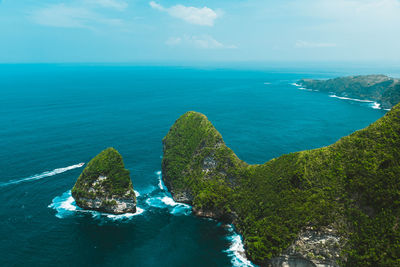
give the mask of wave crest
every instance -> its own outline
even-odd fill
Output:
[[[231,246],[228,249],[223,252],[226,252],[231,258],[232,267],[233,266],[238,266],[236,267],[243,266],[253,267],[256,266],[250,262],[246,257],[245,251],[241,235],[237,234],[234,229],[235,228],[231,225],[230,224],[228,229],[232,234],[226,238],[231,242]]]
[[[134,216],[142,214],[145,210],[139,207],[136,207],[136,212],[134,213],[116,214],[112,214],[95,211],[82,209],[76,205],[75,201],[71,194],[71,190],[67,190],[69,191],[65,192],[60,196],[55,197],[52,202],[48,207],[56,210],[57,212],[55,216],[59,218],[65,218],[73,216],[80,214],[85,214],[83,213],[91,214],[92,217],[96,219],[101,219],[105,218],[110,219],[114,221],[119,220],[124,220],[133,218]]]

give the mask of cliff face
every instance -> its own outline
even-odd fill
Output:
[[[114,148],[107,148],[90,161],[79,177],[72,190],[72,194],[78,206],[84,209],[93,210],[115,214],[132,213],[136,212],[136,199],[132,184],[128,170],[124,168],[122,157]]]
[[[375,265],[395,265],[400,258],[400,233],[397,226],[400,213],[400,105],[397,105],[383,117],[368,127],[343,138],[333,145],[318,149],[288,154],[259,165],[249,165],[239,159],[224,143],[221,136],[204,115],[194,112],[189,112],[183,115],[177,120],[163,140],[164,152],[162,167],[164,181],[176,200],[192,204],[194,212],[199,215],[232,221],[244,237],[246,252],[251,260],[263,266],[281,266],[291,262],[303,266],[327,266],[346,265],[350,266]]]
[[[312,267],[319,266],[317,267],[339,266],[338,262],[343,261],[340,254],[344,248],[345,242],[344,237],[341,237],[333,227],[322,227],[317,230],[312,227],[305,227],[298,235],[294,242],[277,257],[271,258],[270,265],[274,267],[283,266],[297,266]]]
[[[363,75],[359,76],[351,76],[325,80],[320,80],[304,79],[299,81],[298,84],[309,89],[325,92],[332,92],[339,96],[375,101],[381,104],[382,108],[387,109],[391,108],[400,101],[400,80],[388,77],[384,75]]]
[[[196,112],[187,112],[172,126],[168,134],[163,140],[164,155],[162,162],[162,170],[164,182],[173,195],[174,200],[194,205],[194,212],[209,217],[222,217],[231,213],[228,206],[230,192],[237,186],[237,179],[238,175],[237,170],[247,165],[236,157],[233,151],[226,146],[220,134],[207,119],[204,115]]]

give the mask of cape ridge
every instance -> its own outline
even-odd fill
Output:
[[[376,102],[377,103],[375,108],[381,108],[389,111],[394,105],[400,102],[400,80],[396,78],[392,78],[385,75],[379,75],[376,74],[372,75],[364,75],[341,77],[326,80],[310,79],[303,79],[294,84],[307,90],[333,93],[332,97],[336,97],[344,99],[351,99],[358,101]]]
[[[400,176],[400,106],[399,104],[383,117],[364,129],[342,138],[332,145],[317,149],[287,154],[258,165],[250,165],[239,159],[232,150],[225,145],[221,135],[214,127],[205,115],[191,111],[184,114],[177,120],[163,140],[162,176],[175,201],[191,204],[196,215],[232,222],[243,236],[247,255],[254,262],[263,266],[280,266],[294,261],[309,266],[316,265],[327,266],[371,264],[393,264],[400,256],[400,251],[390,248],[391,239],[400,240],[400,235],[396,228],[400,202],[394,200],[399,192]]]

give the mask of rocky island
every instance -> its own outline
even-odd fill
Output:
[[[108,147],[90,161],[79,177],[71,192],[78,206],[84,209],[97,211],[115,214],[130,213],[136,212],[136,198],[132,183],[130,176],[129,170],[125,169],[122,157],[117,150]]]
[[[249,259],[262,266],[319,266],[394,266],[399,264],[400,254],[400,232],[399,228],[400,206],[400,103],[383,117],[366,128],[343,138],[329,146],[317,149],[287,154],[258,165],[250,165],[239,159],[232,150],[225,145],[221,135],[204,115],[196,112],[187,112],[175,122],[163,140],[164,154],[162,164],[163,179],[175,200],[191,204],[195,214],[233,223],[244,238],[246,253]]]
[[[365,100],[371,100],[380,104],[383,109],[390,109],[400,101],[400,80],[383,75],[361,75],[355,76],[342,77],[325,80],[302,79],[296,83],[299,85],[306,88],[323,92],[330,92],[342,97],[347,97]]]

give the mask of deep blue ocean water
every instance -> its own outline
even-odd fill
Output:
[[[189,207],[174,203],[160,183],[160,166],[162,155],[161,141],[175,120],[186,111],[193,110],[204,113],[221,133],[227,145],[233,149],[239,157],[249,163],[261,163],[285,153],[329,145],[340,138],[366,126],[384,115],[385,111],[372,108],[372,104],[334,98],[324,93],[302,90],[291,84],[302,78],[328,78],[351,74],[345,71],[313,70],[248,70],[163,67],[147,67],[84,65],[0,65],[0,266],[227,266],[244,264],[233,253],[240,248],[240,239],[231,228],[215,221],[191,216]],[[102,150],[110,146],[115,147],[123,156],[126,167],[130,170],[135,190],[139,192],[138,203],[141,211],[134,215],[115,216],[77,211],[69,192],[83,168],[78,168],[76,164],[88,161]]]

